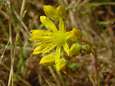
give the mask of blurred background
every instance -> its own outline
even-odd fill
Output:
[[[0,0],[0,86],[115,86],[115,0]],[[83,35],[83,39],[93,45],[95,49],[95,56],[94,56],[90,54],[86,54],[73,57],[71,60],[72,61],[78,64],[76,68],[70,69],[65,69],[65,70],[61,72],[61,76],[54,71],[56,70],[50,70],[50,71],[46,68],[39,65],[40,56],[36,56],[32,55],[32,50],[33,50],[30,40],[29,42],[30,34],[32,29],[37,29],[42,28],[39,17],[42,15],[45,15],[43,9],[43,5],[51,5],[55,7],[62,5],[66,9],[66,13],[63,15],[67,18],[65,19],[66,27],[69,31],[73,27],[79,28]]]

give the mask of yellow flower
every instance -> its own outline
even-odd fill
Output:
[[[47,17],[45,16],[41,16],[40,19],[41,23],[49,30],[32,30],[31,40],[35,42],[34,44],[35,48],[33,52],[33,54],[44,54],[42,55],[48,54],[48,55],[43,57],[40,62],[41,64],[53,62],[55,61],[56,64],[58,63],[58,66],[61,64],[59,63],[62,58],[61,56],[61,52],[63,52],[63,49],[69,56],[69,47],[67,41],[69,37],[69,32],[66,32],[65,30],[64,23],[62,19],[60,19],[59,25],[59,29],[57,29],[57,28],[53,22]],[[53,53],[56,55],[49,55],[49,53],[50,53],[54,54]],[[61,68],[57,67],[58,70],[61,70],[59,69]],[[47,62],[46,59],[43,58],[47,58]],[[55,60],[54,59],[55,57]],[[64,63],[64,60],[63,61]]]
[[[72,31],[66,32],[66,31],[63,19],[60,16],[58,20],[59,22],[58,29],[56,26],[48,17],[44,16],[40,16],[40,20],[43,25],[48,29],[46,30],[41,30],[39,29],[30,31],[32,32],[31,35],[31,41],[35,42],[33,44],[33,45],[35,48],[33,52],[33,54],[42,54],[43,56],[40,61],[40,64],[47,64],[52,63],[55,67],[57,71],[59,71],[66,65],[66,61],[64,57],[63,56],[64,52],[65,53],[69,56],[70,52],[68,41],[70,39],[72,39],[73,42],[74,38],[76,38],[76,32],[78,35],[78,30],[74,28]],[[48,12],[47,15],[49,15]],[[49,6],[48,7],[49,9]]]

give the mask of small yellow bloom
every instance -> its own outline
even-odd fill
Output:
[[[44,16],[40,16],[40,20],[43,25],[48,29],[46,30],[39,30],[41,29],[36,30],[32,30],[31,33],[31,41],[35,42],[34,43],[34,46],[35,48],[33,52],[33,54],[42,54],[43,56],[40,61],[40,64],[47,64],[52,63],[54,64],[57,71],[59,71],[66,65],[66,61],[64,57],[63,58],[63,53],[66,53],[69,57],[70,52],[69,45],[68,41],[73,38],[73,39],[76,38],[76,32],[78,35],[78,31],[74,28],[72,31],[66,32],[66,31],[63,19],[61,18],[59,18],[59,24],[58,29],[56,26],[48,17]],[[53,11],[53,8],[48,6],[48,9],[49,11],[49,8],[52,8]],[[45,8],[46,10],[47,6],[45,6]],[[47,15],[49,15],[48,12]]]
[[[60,64],[61,59],[60,61],[61,57],[62,59],[61,54],[62,51],[63,53],[63,49],[69,56],[69,47],[67,43],[68,37],[68,35],[69,37],[68,32],[65,32],[64,23],[62,19],[60,20],[59,25],[59,29],[57,29],[57,28],[53,22],[47,17],[46,16],[42,16],[41,15],[40,20],[42,23],[48,30],[34,30],[30,31],[32,32],[31,36],[31,40],[35,42],[34,44],[35,46],[35,50],[34,48],[33,54],[47,54],[56,52],[55,55],[51,56],[51,54],[49,57],[49,55],[42,58],[40,62],[41,64],[48,63],[52,62],[53,61],[57,64],[59,63]],[[61,68],[57,67],[55,67],[59,69],[58,70]],[[55,58],[55,61],[52,59]],[[55,65],[58,66],[59,66],[59,65]],[[48,60],[49,59],[51,60]],[[59,59],[59,62],[58,61]]]

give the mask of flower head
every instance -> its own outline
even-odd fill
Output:
[[[75,35],[77,31],[78,33],[77,29],[73,29],[72,31],[66,32],[66,31],[63,19],[61,18],[59,18],[59,20],[58,29],[51,19],[45,16],[40,16],[40,20],[43,25],[48,29],[46,30],[41,30],[39,29],[30,31],[32,32],[31,36],[31,40],[35,42],[34,43],[33,45],[35,48],[33,52],[33,54],[42,54],[43,56],[40,61],[40,64],[46,64],[50,63],[54,64],[55,67],[57,71],[59,71],[66,65],[66,61],[64,57],[63,58],[63,53],[66,53],[67,55],[71,54],[69,52],[70,48],[69,50],[69,45],[68,40],[73,38],[76,37]]]

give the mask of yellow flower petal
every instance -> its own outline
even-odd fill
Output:
[[[61,54],[61,49],[62,48],[58,47],[56,49],[55,62],[55,63],[59,62]]]
[[[39,46],[35,48],[32,54],[37,55],[35,54],[40,54],[43,47],[41,46]]]
[[[58,30],[57,29],[55,25],[48,17],[44,16],[40,16],[40,20],[45,27],[54,32]]]
[[[63,58],[62,58],[58,61],[60,62],[57,62],[55,66],[57,71],[59,71],[64,68],[66,64],[66,60]]]
[[[38,40],[42,39],[42,40],[46,39],[51,38],[51,35],[52,33],[48,31],[44,30],[32,30],[31,32],[31,36],[30,40]]]
[[[73,28],[71,32],[70,30],[70,34],[71,38],[69,38],[73,41],[76,41],[80,39],[81,35],[81,33],[79,29],[77,28]]]
[[[65,30],[64,22],[62,18],[60,18],[59,21],[59,30],[64,32]]]
[[[64,50],[67,54],[69,57],[69,47],[67,43],[66,42],[63,46]]]
[[[55,62],[55,59],[54,54],[51,53],[51,54],[45,56],[41,58],[40,63],[41,64],[51,63]]]
[[[57,46],[55,44],[51,43],[51,44],[46,46],[42,51],[43,54],[45,54],[49,52],[55,48]]]
[[[58,16],[58,18],[65,18],[66,15],[66,11],[64,7],[62,6],[58,6],[56,9]]]
[[[56,8],[50,5],[44,5],[43,8],[46,15],[47,16],[52,19],[55,20],[57,20],[58,14],[57,16]]]

